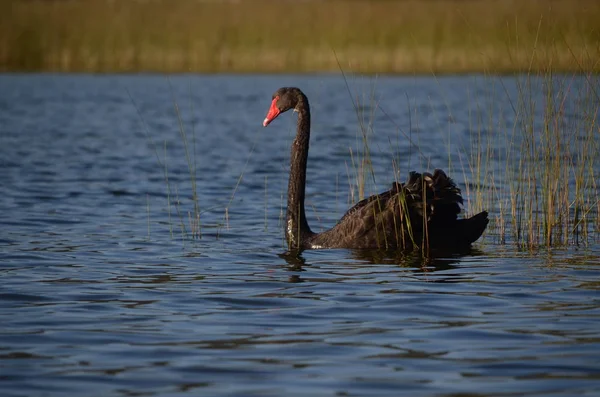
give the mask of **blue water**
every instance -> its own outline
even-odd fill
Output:
[[[0,75],[0,395],[5,396],[366,396],[586,396],[600,395],[600,244],[596,238],[584,245],[529,251],[501,243],[492,230],[465,255],[434,257],[339,250],[305,251],[300,257],[286,256],[282,228],[290,145],[295,129],[294,116],[285,113],[266,129],[261,126],[273,91],[282,85],[297,85],[307,93],[314,113],[308,174],[307,207],[309,220],[315,231],[331,226],[358,197],[355,170],[363,146],[353,100],[369,130],[375,179],[368,173],[366,194],[386,188],[394,178],[393,160],[403,178],[411,169],[446,168],[463,187],[470,171],[459,164],[471,153],[473,129],[485,136],[510,128],[514,113],[509,99],[519,91],[515,79],[474,76],[438,78],[412,77],[350,78],[350,93],[340,75],[294,76],[8,75]],[[579,118],[577,101],[564,104],[565,118]],[[489,165],[497,171],[498,189],[502,190],[502,164]],[[583,77],[573,81],[574,90],[586,84]],[[194,205],[192,179],[196,184],[198,214]],[[369,117],[376,102],[382,110]],[[500,210],[492,204],[491,216]]]

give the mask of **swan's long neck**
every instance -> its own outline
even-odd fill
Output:
[[[302,243],[305,239],[313,234],[307,222],[305,212],[305,192],[307,161],[308,157],[310,133],[310,110],[308,101],[306,97],[302,94],[295,109],[298,113],[297,128],[297,133],[291,148],[291,163],[288,190],[288,196],[285,234],[290,249],[301,248]]]

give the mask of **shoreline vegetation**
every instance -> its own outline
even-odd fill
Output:
[[[320,1],[246,0],[229,1],[170,0],[0,0],[0,71],[105,72],[141,72],[266,73],[339,72],[340,68],[353,73],[422,74],[471,73],[475,72],[492,74],[561,72],[596,73],[600,71],[600,2],[593,0],[327,0]]]

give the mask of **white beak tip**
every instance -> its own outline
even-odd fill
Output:
[[[263,122],[263,126],[266,127],[269,123],[269,119],[267,118],[265,118]]]

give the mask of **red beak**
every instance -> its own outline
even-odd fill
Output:
[[[270,108],[263,122],[263,126],[265,127],[273,121],[280,113],[280,111],[277,106],[277,102],[279,98],[279,96],[278,96],[273,99]]]

